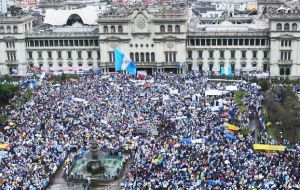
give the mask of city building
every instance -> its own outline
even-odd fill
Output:
[[[97,20],[97,11],[91,7],[73,10],[47,10],[45,14],[44,24],[48,24],[38,28],[32,32],[26,34],[26,53],[28,65],[29,68],[35,67],[39,67],[43,70],[48,71],[57,71],[72,72],[76,70],[96,70],[99,66],[100,55],[99,42],[99,36]]]
[[[36,27],[32,27],[33,17],[29,15],[11,16],[0,17],[0,74],[16,74],[23,75],[35,68],[39,68],[44,71],[63,72],[76,72],[82,70],[95,70],[105,73],[114,71],[114,48],[118,48],[136,62],[138,70],[142,70],[150,74],[157,72],[164,72],[183,73],[190,70],[198,72],[210,72],[219,74],[221,67],[230,67],[235,74],[254,72],[263,72],[268,73],[272,76],[288,76],[292,78],[300,76],[300,54],[299,43],[300,33],[299,29],[300,17],[297,6],[284,5],[267,13],[253,16],[245,15],[238,15],[234,16],[224,15],[214,18],[203,18],[198,15],[190,8],[178,6],[153,5],[146,7],[140,5],[135,7],[129,6],[109,6],[105,9],[100,9],[94,6],[71,10],[46,10],[43,24],[36,24]]]
[[[183,73],[183,68],[179,66],[185,62],[186,54],[186,46],[187,22],[191,13],[191,10],[183,8],[184,9],[172,9],[154,12],[145,9],[137,8],[138,9],[120,10],[117,15],[115,11],[99,17],[99,41],[101,57],[100,63],[101,65],[101,69],[106,72],[114,70],[114,48],[118,48],[124,51],[133,60],[137,63],[138,70],[145,70],[150,74],[157,72],[166,72]]]
[[[67,9],[67,1],[65,0],[40,0],[38,3],[38,7],[44,10],[42,11],[44,12],[48,9],[65,10]]]
[[[271,12],[269,11],[273,12],[277,10],[277,9],[285,4],[287,0],[257,0],[257,4],[258,10],[259,13],[264,11],[265,12]]]
[[[26,49],[27,49],[25,44],[26,34],[32,32],[32,21],[33,17],[29,15],[23,15],[19,16],[4,16],[0,17],[0,70],[1,74],[9,74],[7,73],[15,74],[19,73],[20,74],[25,74],[27,71],[28,61],[26,57]]]
[[[5,14],[7,12],[8,4],[8,0],[0,0],[0,15],[3,14]]]
[[[239,73],[253,71],[261,71],[268,72],[269,58],[269,51],[270,45],[269,40],[268,25],[259,25],[255,23],[251,24],[234,24],[229,21],[224,21],[219,24],[204,24],[196,26],[192,26],[189,30],[187,40],[187,57],[186,61],[188,70],[193,70],[215,72],[219,72],[222,67],[230,67],[234,73]]]
[[[24,4],[30,6],[36,6],[37,5],[37,1],[35,0],[24,0]]]
[[[269,14],[270,26],[270,39],[271,43],[270,50],[270,71],[271,75],[290,76],[300,76],[300,31],[300,15],[299,11],[293,11],[289,8],[282,8],[277,12],[271,13]]]

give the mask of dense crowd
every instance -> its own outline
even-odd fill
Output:
[[[131,152],[133,162],[125,179],[121,185],[125,189],[275,189],[292,189],[300,186],[300,164],[299,155],[300,147],[296,145],[292,146],[293,151],[275,152],[266,152],[254,151],[252,146],[255,142],[257,136],[266,137],[264,121],[257,127],[249,125],[251,116],[263,117],[261,109],[262,97],[258,88],[244,81],[235,84],[239,90],[244,92],[243,101],[243,107],[247,108],[245,112],[239,113],[239,108],[234,98],[234,91],[215,96],[205,96],[206,89],[220,89],[224,91],[226,84],[218,82],[208,82],[206,78],[192,74],[180,75],[162,74],[147,78],[146,82],[137,80],[125,75],[112,74],[105,76],[82,76],[78,82],[71,81],[61,85],[54,85],[48,82],[39,87],[32,99],[17,109],[9,112],[11,127],[0,131],[0,143],[8,143],[10,147],[5,154],[1,154],[0,161],[0,177],[3,181],[1,188],[5,190],[18,189],[27,189],[31,190],[42,189],[46,187],[59,166],[63,163],[68,154],[69,146],[76,146],[80,149],[86,150],[91,140],[96,140],[104,151],[116,152]],[[226,123],[239,123],[249,127],[251,132],[247,135],[234,134],[235,140],[226,138]],[[137,129],[147,132],[139,134]],[[193,139],[189,141],[184,139]]]

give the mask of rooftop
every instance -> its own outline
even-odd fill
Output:
[[[207,33],[214,32],[247,32],[254,31],[252,32],[259,31],[263,31],[268,30],[269,26],[268,25],[268,21],[263,19],[255,20],[254,20],[250,23],[234,23],[230,21],[228,19],[218,23],[202,24],[195,22],[190,24],[189,29],[190,32],[209,32]]]
[[[95,28],[89,27],[91,28],[85,27],[79,28],[73,27],[75,28],[65,27],[57,27],[59,28],[52,27],[52,28],[44,30],[36,30],[25,35],[30,38],[61,38],[86,37],[90,38],[93,37],[98,38],[99,36],[98,28],[94,27]]]
[[[142,5],[138,7],[128,6],[112,6],[107,9],[108,10],[98,16],[102,19],[118,19],[121,17],[126,17],[133,13],[133,12],[137,10],[138,11],[146,10],[156,18],[162,18],[166,19],[170,18],[175,19],[179,19],[187,16],[187,8],[180,7],[164,6],[152,5],[146,6],[142,6]]]
[[[67,1],[65,0],[50,0],[52,1],[47,0],[43,0],[39,2],[38,5],[39,7],[44,8],[55,8],[62,7],[66,5],[67,5]]]
[[[8,15],[4,16],[0,16],[0,23],[20,23],[28,21],[33,19],[34,17],[28,14],[21,14],[23,15],[12,16]]]

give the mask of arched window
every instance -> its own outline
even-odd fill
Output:
[[[172,25],[168,25],[168,32],[172,32]]]
[[[143,51],[140,55],[141,62],[144,62],[145,60]]]
[[[282,29],[282,24],[280,23],[279,22],[276,26],[276,30],[279,31],[283,30]]]
[[[285,68],[280,68],[280,75],[284,75],[284,71],[285,73],[284,69]]]
[[[138,62],[139,60],[139,53],[135,53],[135,61]]]
[[[18,28],[19,27],[15,26],[13,28],[13,33],[18,33]]]
[[[12,27],[8,26],[6,28],[6,33],[11,33],[11,28]]]
[[[160,32],[163,33],[165,32],[165,27],[166,26],[162,25],[160,27]]]
[[[5,33],[5,31],[4,26],[0,26],[0,33]]]
[[[111,26],[111,33],[115,33],[116,31],[115,26]]]
[[[177,25],[175,27],[175,32],[178,33],[180,32],[180,27],[181,26]]]
[[[289,31],[290,30],[290,26],[289,23],[285,23],[284,26],[284,31]]]
[[[292,29],[293,31],[297,31],[297,24],[295,23],[292,24]]]
[[[103,28],[104,33],[108,33],[108,28],[109,27],[105,26]]]
[[[122,26],[118,26],[118,33],[123,33],[123,27]]]
[[[146,56],[146,62],[149,62],[150,60],[150,55],[147,51]]]
[[[25,24],[25,33],[28,29],[27,28],[27,24]]]
[[[130,58],[133,62],[134,60],[134,53],[132,51],[130,54]]]
[[[290,75],[290,68],[286,68],[285,73],[285,75]]]
[[[155,62],[155,53],[153,51],[151,54],[151,62]]]

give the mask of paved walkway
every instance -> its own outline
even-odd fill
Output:
[[[84,190],[82,184],[76,184],[72,183],[72,184],[67,182],[63,177],[63,166],[61,166],[59,170],[57,172],[54,178],[54,179],[51,184],[47,189],[50,190]]]
[[[254,130],[254,138],[256,143],[258,143],[258,141],[262,140],[260,139],[259,139],[258,135],[260,131],[258,117],[257,119],[257,114],[256,112],[252,118],[251,116],[250,125],[251,130],[255,129]]]

